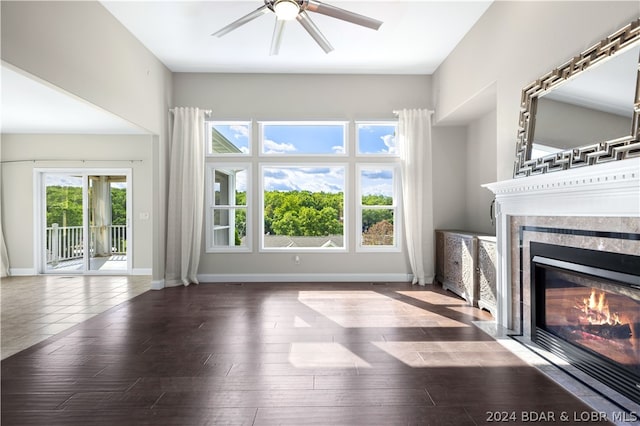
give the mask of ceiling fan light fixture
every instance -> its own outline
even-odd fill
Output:
[[[273,6],[275,14],[279,20],[294,20],[301,10],[297,2],[293,0],[276,0]]]

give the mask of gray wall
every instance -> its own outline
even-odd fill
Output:
[[[148,220],[140,220],[140,213],[152,211],[152,136],[102,135],[21,135],[3,134],[0,144],[2,155],[2,196],[4,231],[12,272],[21,274],[37,272],[34,262],[34,210],[38,194],[34,192],[34,168],[72,168],[76,169],[107,168],[132,169],[132,189],[133,201],[131,222],[133,233],[133,263],[134,273],[149,273],[152,266],[152,223]]]
[[[152,231],[151,240],[154,282],[161,284],[164,274],[164,264],[166,196],[166,158],[168,134],[168,109],[171,105],[171,72],[134,37],[98,2],[1,1],[1,55],[3,61],[148,130],[153,136],[150,184],[152,188],[153,206],[151,210]],[[20,228],[24,225],[3,218],[4,229]],[[12,208],[5,200],[3,215]],[[3,193],[6,186],[3,179]]]
[[[493,194],[488,190],[480,186],[485,183],[496,181],[496,112],[492,111],[471,122],[468,127],[466,145],[467,156],[466,161],[466,184],[465,229],[488,234],[495,235],[495,227],[490,218],[490,211]]]
[[[466,126],[451,126],[443,127],[435,126],[433,130],[433,166],[432,171],[434,207],[434,229],[466,229],[466,208],[467,152],[466,148],[467,130]]]
[[[503,180],[512,178],[520,99],[522,88],[552,69],[560,65],[638,17],[640,10],[637,1],[555,1],[551,2],[531,1],[495,1],[434,74],[434,91],[437,123],[459,120],[459,115],[468,113],[468,105],[489,86],[496,85],[496,180]],[[476,108],[485,108],[489,105],[486,101],[477,103]]]
[[[430,108],[431,78],[426,76],[348,75],[325,75],[205,74],[178,73],[174,75],[174,98],[177,106],[195,106],[213,110],[213,119],[293,120],[309,119],[314,120],[330,119],[341,120],[394,119],[393,110],[405,108]],[[259,253],[247,254],[203,254],[201,258],[200,274],[309,274],[328,273],[348,275],[359,274],[404,274],[411,273],[405,253],[355,253],[353,240],[350,244],[351,250],[346,254],[320,254],[306,253],[301,255],[301,265],[296,265],[292,262],[290,253]],[[424,212],[425,218],[433,212]],[[353,185],[354,179],[352,175],[349,180]],[[424,257],[432,258],[430,252]]]

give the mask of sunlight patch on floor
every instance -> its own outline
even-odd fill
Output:
[[[328,319],[345,328],[409,328],[432,327],[468,327],[468,324],[447,317],[387,296],[371,291],[328,292],[300,291],[298,300],[302,303]]]
[[[339,343],[331,342],[325,343],[292,343],[288,361],[297,368],[316,368],[320,367],[341,368],[352,368],[357,365],[360,367],[370,367],[370,364],[365,361]]]
[[[307,328],[311,327],[311,325],[303,319],[296,315],[294,319],[294,327],[297,328]]]

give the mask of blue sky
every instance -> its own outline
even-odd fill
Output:
[[[306,155],[323,154],[327,155],[336,154],[343,154],[345,150],[345,135],[347,128],[346,124],[340,123],[305,124],[285,123],[263,123],[262,127],[263,135],[263,154],[285,154]],[[371,122],[373,123],[357,123],[358,154],[396,154],[395,137],[396,128],[395,124]],[[249,153],[250,137],[250,123],[234,122],[236,123],[215,123],[215,128],[244,153]]]
[[[264,123],[262,127],[263,131],[263,152],[266,154],[329,154],[340,154],[345,152],[344,133],[345,135],[346,126],[339,124],[307,125],[276,124]]]
[[[395,140],[396,126],[388,124],[363,123],[358,125],[357,129],[358,147],[358,153],[363,154],[396,154],[396,145]]]
[[[310,123],[291,123],[263,122],[261,126],[263,144],[262,149],[264,154],[277,155],[322,155],[343,154],[345,150],[345,139],[349,126],[342,122]],[[303,167],[297,166],[269,166],[262,169],[265,191],[278,190],[282,191],[299,190],[306,190],[314,192],[344,192],[345,182],[345,168],[337,166]],[[396,123],[361,122],[356,124],[358,154],[396,154],[395,142]],[[378,169],[362,169],[360,179],[363,195],[371,194],[393,196],[393,181],[391,169],[376,168]],[[249,151],[250,131],[250,123],[223,123],[215,124],[216,129],[245,152]],[[246,190],[246,178],[238,177],[237,186],[238,190]]]
[[[215,129],[219,132],[245,154],[249,153],[250,127],[250,123],[230,123],[226,124],[214,124]]]

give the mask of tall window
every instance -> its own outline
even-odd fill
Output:
[[[291,251],[348,252],[350,243],[355,242],[355,251],[398,251],[401,247],[399,235],[400,223],[398,156],[396,146],[397,123],[392,121],[367,121],[352,123],[344,121],[265,121],[256,123],[247,121],[219,121],[207,123],[208,144],[207,179],[206,243],[208,252],[251,252],[254,248],[251,241],[257,241],[259,251]]]
[[[365,251],[370,250],[381,250],[398,249],[398,225],[400,218],[398,214],[398,201],[397,196],[398,192],[397,165],[358,165],[358,180],[357,228],[360,232],[357,236],[359,250]]]
[[[251,195],[247,193],[247,187],[250,177],[250,165],[216,164],[208,164],[207,169],[207,201],[208,209],[206,217],[207,231],[206,239],[207,251],[247,251],[251,249],[249,228],[250,220],[248,199]]]

